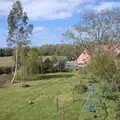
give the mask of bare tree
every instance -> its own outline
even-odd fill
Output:
[[[74,25],[72,28],[73,29],[68,29],[65,33],[66,37],[67,36],[76,42],[80,42],[93,41],[97,40],[103,42],[111,41],[114,42],[119,42],[120,32],[120,10],[118,7],[117,9],[105,10],[98,12],[92,11],[85,13],[82,19],[79,24]]]

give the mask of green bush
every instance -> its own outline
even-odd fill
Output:
[[[12,69],[14,68],[5,66],[4,67],[0,67],[0,74],[8,74],[12,73]]]
[[[44,62],[43,65],[43,69],[44,73],[48,73],[52,72],[53,63],[52,62],[50,59],[51,58],[47,58]]]
[[[95,76],[100,77],[109,81],[113,76],[116,72],[117,69],[116,68],[115,62],[112,60],[115,59],[111,56],[107,54],[103,54],[99,53],[97,54],[96,54],[93,56],[92,57],[91,63],[88,65],[88,71],[90,72]]]
[[[74,85],[73,90],[73,92],[78,92],[76,93],[81,94],[87,91],[88,87],[81,81],[79,82],[81,83]]]

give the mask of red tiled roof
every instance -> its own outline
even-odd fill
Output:
[[[96,47],[97,47],[101,50],[100,51],[104,53],[105,52],[112,53],[115,54],[113,53],[117,54],[120,54],[120,45],[112,44],[97,44]],[[80,55],[75,61],[76,63],[81,64],[88,63],[90,59],[92,54],[93,54],[93,50],[95,49],[91,48],[85,48],[87,49],[83,51]]]

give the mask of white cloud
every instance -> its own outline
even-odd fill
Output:
[[[91,4],[87,4],[82,6],[75,11],[79,13],[84,13],[84,11],[90,11],[88,10],[99,12],[106,9],[110,9],[118,7],[120,7],[120,2],[101,2],[98,4],[93,4],[95,3]]]
[[[75,12],[76,8],[80,6],[82,4],[86,2],[91,2],[96,0],[21,0],[24,8],[27,12],[29,17],[36,20],[37,19],[63,19],[69,17],[71,17],[74,12]],[[11,7],[12,2],[7,0],[0,0],[0,15],[1,15],[5,14],[4,15],[8,14],[8,12]],[[14,1],[16,0],[12,0]]]
[[[83,12],[85,10],[93,9],[97,11],[101,11],[101,10],[110,8],[115,7],[120,7],[120,2],[98,2],[100,3],[99,5],[93,4],[98,0],[21,0],[23,6],[25,10],[28,14],[29,17],[34,20],[52,19],[62,19],[70,17],[77,11],[78,12]],[[0,15],[6,15],[8,14],[14,0],[0,0]],[[86,3],[88,4],[83,4]]]
[[[33,32],[33,33],[37,33],[42,31],[46,29],[43,27],[34,27]]]
[[[106,10],[104,9],[109,9],[113,8],[120,7],[120,2],[103,2],[102,4],[98,6],[94,6],[94,8],[93,9],[97,11]]]
[[[49,32],[48,31],[47,29],[43,27],[38,26],[33,29],[33,34],[32,38],[34,39],[41,40],[45,40],[49,38],[47,37]]]

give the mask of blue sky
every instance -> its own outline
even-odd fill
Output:
[[[23,8],[27,13],[30,19],[30,21],[34,26],[33,34],[31,39],[32,41],[32,45],[35,46],[40,46],[46,44],[52,44],[61,43],[61,41],[63,38],[62,33],[68,28],[73,27],[71,26],[79,22],[83,13],[90,10],[101,11],[101,10],[116,7],[120,7],[120,0],[21,0]],[[6,38],[7,40],[7,16],[10,10],[12,5],[15,0],[0,0],[0,47],[7,47]]]

